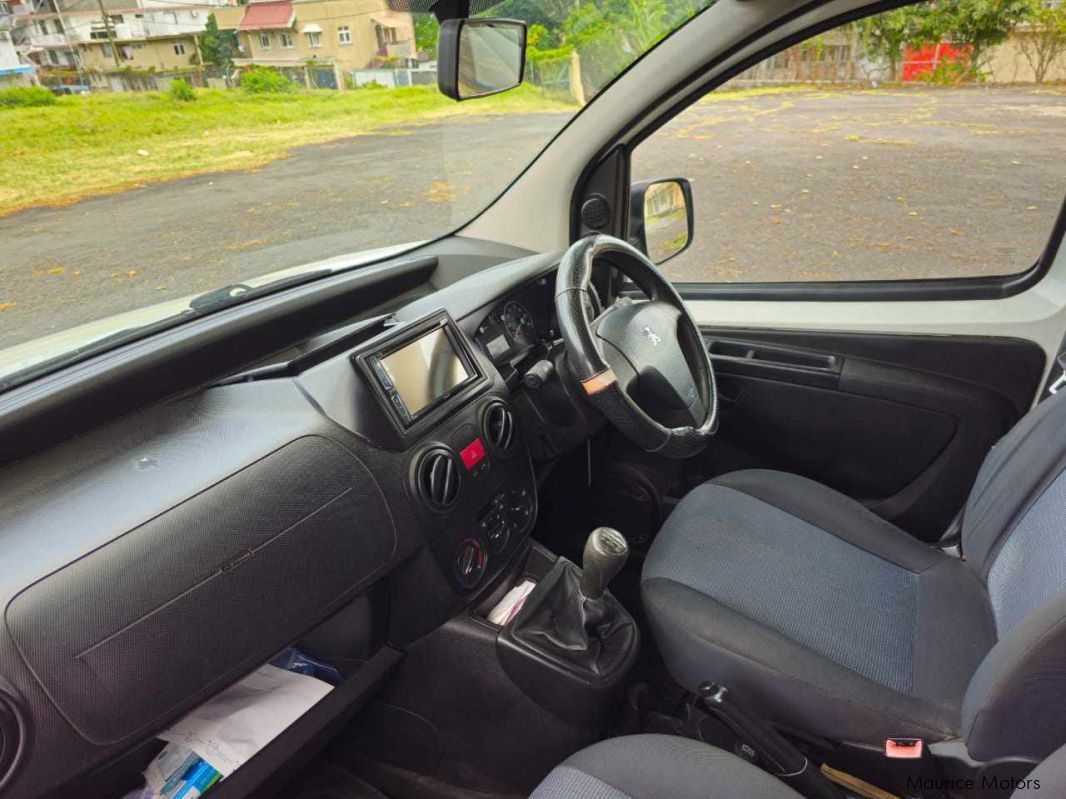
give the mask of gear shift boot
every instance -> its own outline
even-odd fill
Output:
[[[605,592],[594,599],[583,594],[583,570],[561,557],[549,574],[529,598],[523,608],[509,626],[509,632],[513,639],[551,661],[586,678],[600,680],[615,674],[630,658],[636,647],[637,631],[634,621],[614,597]]]
[[[582,728],[602,730],[615,697],[636,657],[640,639],[637,625],[620,603],[605,588],[621,569],[629,555],[625,537],[610,528],[596,528],[586,542],[582,568],[560,556],[547,574],[539,581],[515,617],[496,636],[500,662],[514,683],[539,705]]]

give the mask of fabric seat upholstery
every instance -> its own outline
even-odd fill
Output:
[[[684,498],[664,524],[645,561],[641,584],[647,616],[666,663],[676,680],[690,689],[709,679],[736,690],[777,724],[827,738],[878,744],[888,737],[920,737],[930,741],[963,736],[971,755],[981,760],[1011,756],[1042,758],[1066,740],[1066,518],[1066,398],[1061,395],[1040,404],[997,444],[984,463],[964,513],[962,532],[963,561],[923,544],[838,492],[798,476],[763,470],[737,471],[699,487]]]
[[[609,739],[578,752],[551,772],[532,794],[531,799],[800,799],[800,795],[780,781],[736,756],[698,741],[666,735],[635,735]]]
[[[882,741],[887,737],[947,738],[958,734],[962,701],[968,681],[995,640],[992,611],[978,580],[964,563],[920,543],[846,497],[803,478],[779,472],[747,471],[729,475],[691,491],[667,521],[646,560],[643,576],[644,603],[660,648],[676,679],[690,688],[709,678],[735,689],[780,723],[838,740]]]
[[[798,799],[800,795],[783,783],[735,756],[703,743],[684,738],[659,735],[636,735],[603,741],[577,753],[551,772],[532,794],[530,799]],[[1020,782],[1010,799],[1035,799],[1066,796],[1066,749],[1066,745],[1053,753]]]

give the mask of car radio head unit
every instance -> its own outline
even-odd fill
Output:
[[[452,342],[445,327],[441,326],[424,333],[389,353],[378,356],[376,362],[379,368],[379,375],[387,388],[392,388],[403,403],[406,413],[413,417],[472,377]]]
[[[454,323],[446,313],[441,312],[405,329],[373,350],[359,356],[358,360],[371,378],[379,395],[384,398],[392,416],[404,430],[428,415],[448,399],[455,396],[468,387],[483,380],[484,376]]]

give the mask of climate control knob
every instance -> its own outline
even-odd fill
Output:
[[[465,588],[471,588],[477,585],[486,571],[488,560],[488,555],[483,544],[477,538],[467,537],[459,545],[455,559],[455,565],[456,577],[461,586]]]

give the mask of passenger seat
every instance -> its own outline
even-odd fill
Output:
[[[533,792],[531,799],[804,799],[801,795],[776,778],[732,754],[698,741],[677,736],[644,734],[607,739],[578,752],[556,767]]]
[[[530,799],[804,799],[784,783],[731,753],[691,739],[665,735],[634,735],[605,740],[578,752],[552,771],[533,792]],[[1066,796],[1066,749],[1064,745],[1037,767],[1012,795],[1012,799],[1049,799]]]

